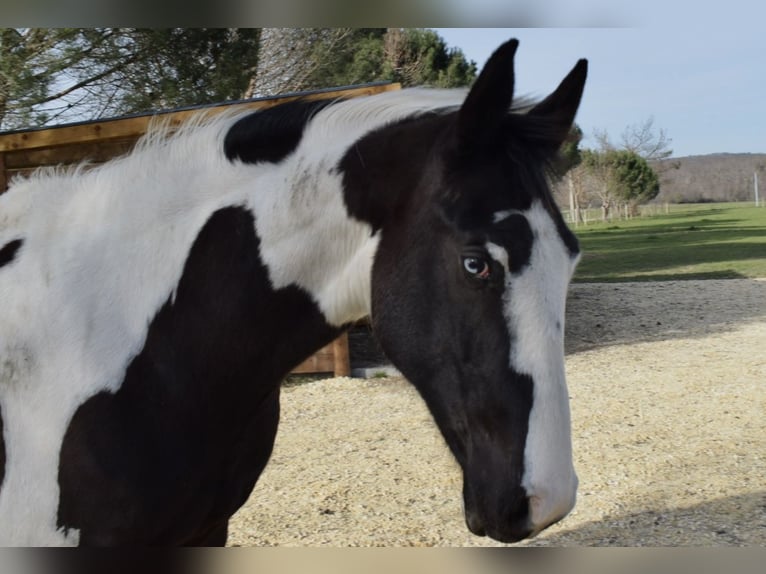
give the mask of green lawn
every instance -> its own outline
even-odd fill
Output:
[[[599,222],[573,228],[580,241],[583,256],[573,279],[579,282],[604,282],[756,277],[766,277],[766,208],[745,204],[721,204],[679,205],[670,206],[670,213],[604,223]]]

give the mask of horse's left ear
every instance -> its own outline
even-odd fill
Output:
[[[568,136],[574,121],[581,99],[587,74],[587,60],[581,59],[560,84],[555,91],[528,111],[527,115],[538,120],[539,131],[537,135],[541,143],[549,145],[554,151],[558,149]]]

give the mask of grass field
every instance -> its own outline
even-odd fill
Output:
[[[766,208],[745,204],[726,203],[722,204],[672,205],[668,214],[640,217],[629,220],[593,223],[573,229],[580,241],[583,256],[573,280],[580,282],[605,282],[766,277]]]

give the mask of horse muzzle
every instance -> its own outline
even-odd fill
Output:
[[[484,519],[474,512],[467,511],[465,516],[467,527],[474,535],[481,536],[487,536],[502,543],[512,543],[517,542],[529,537],[533,532],[530,522],[525,514],[521,517],[512,519],[507,521],[503,524],[494,523],[490,525],[484,521]]]
[[[464,484],[465,521],[468,528],[476,536],[487,536],[502,543],[511,543],[536,536],[540,532],[564,518],[575,505],[576,480],[572,491],[564,496],[557,496],[555,500],[540,494],[528,495],[523,487],[515,487],[504,493],[497,493],[493,496],[492,489],[482,489],[481,494],[475,493],[468,485]]]

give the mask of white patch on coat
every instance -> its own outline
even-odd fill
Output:
[[[203,121],[170,138],[150,136],[128,156],[94,169],[41,173],[15,183],[0,199],[0,245],[19,237],[25,241],[14,263],[0,270],[0,395],[6,452],[5,478],[0,488],[0,545],[52,545],[77,544],[80,532],[57,528],[59,453],[65,431],[78,407],[97,392],[117,392],[130,362],[143,347],[150,321],[177,288],[190,247],[212,213],[225,206],[243,206],[253,212],[263,260],[274,288],[297,285],[308,291],[330,324],[341,325],[370,313],[370,270],[379,239],[368,224],[350,218],[343,202],[340,176],[333,170],[348,147],[367,132],[415,112],[460,105],[466,91],[407,90],[347,101],[324,109],[313,119],[296,151],[279,164],[230,162],[223,154],[223,138],[240,113]]]
[[[367,224],[348,217],[342,194],[342,176],[334,169],[352,143],[371,131],[405,117],[429,111],[455,109],[466,96],[466,90],[409,89],[381,94],[370,98],[357,98],[322,109],[306,128],[299,146],[283,163],[257,166],[265,183],[260,192],[249,195],[249,205],[256,213],[262,256],[267,266],[272,284],[276,289],[293,284],[301,287],[311,295],[329,323],[337,327],[368,315],[371,305],[371,265],[380,237],[371,235],[371,227]],[[254,166],[240,165],[246,172]],[[313,250],[305,249],[310,244]]]
[[[504,297],[504,311],[512,338],[510,365],[516,372],[530,376],[533,382],[533,400],[525,449],[525,471],[521,482],[530,498],[530,525],[535,533],[568,513],[574,505],[578,481],[572,462],[570,413],[564,362],[564,329],[566,293],[577,259],[572,257],[560,236],[556,224],[540,202],[536,201],[524,214],[532,230],[534,238],[529,263],[517,274],[507,273]],[[490,243],[486,246],[490,254],[508,269],[508,254],[503,247]]]

